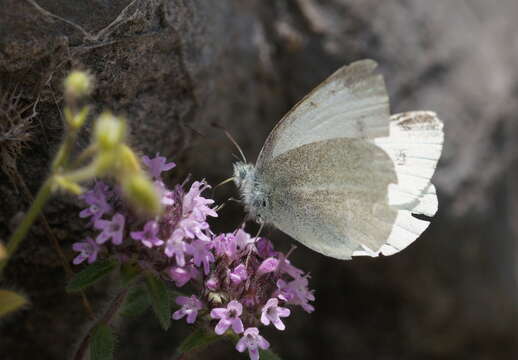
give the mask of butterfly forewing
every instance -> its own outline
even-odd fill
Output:
[[[265,163],[285,152],[305,144],[336,138],[374,138],[388,135],[388,122],[390,115],[388,99],[383,77],[375,71],[377,64],[371,60],[362,60],[343,67],[337,71],[294,106],[279,122],[269,135],[258,158],[256,166],[260,167]]]

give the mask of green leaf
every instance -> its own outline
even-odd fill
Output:
[[[136,318],[144,313],[150,306],[150,300],[147,293],[146,289],[141,286],[137,286],[139,287],[132,288],[128,294],[126,301],[121,310],[120,315],[127,318]]]
[[[171,317],[170,300],[169,293],[165,284],[162,280],[152,275],[146,275],[146,281],[147,289],[154,312],[158,319],[163,329],[166,330],[169,328],[171,321]]]
[[[92,337],[90,345],[90,360],[112,360],[115,346],[115,338],[113,334],[112,330],[109,326],[104,324],[100,324],[95,331]]]
[[[116,268],[118,263],[114,260],[107,259],[98,261],[90,265],[75,275],[70,281],[66,288],[66,292],[76,292],[81,290],[87,287],[92,285],[108,274]]]
[[[269,350],[261,350],[260,348],[260,359],[263,360],[281,360],[281,358],[276,354]]]
[[[137,264],[133,263],[128,263],[122,265],[120,270],[122,286],[126,287],[141,274],[141,270],[139,266]]]
[[[6,290],[0,290],[0,318],[11,312],[18,310],[25,305],[28,304],[27,298],[22,295],[12,291]]]
[[[216,335],[215,333],[207,331],[203,329],[197,329],[182,342],[177,350],[177,354],[179,355],[193,351],[200,350],[206,346],[216,341],[225,339],[224,337]]]

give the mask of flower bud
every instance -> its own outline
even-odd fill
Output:
[[[206,287],[211,291],[216,291],[219,287],[219,281],[215,276],[211,276],[205,283]]]
[[[279,264],[279,260],[273,257],[269,257],[262,262],[257,271],[257,275],[262,275],[268,273],[276,271],[277,268]]]
[[[122,189],[128,200],[133,203],[134,207],[139,210],[150,215],[158,215],[161,210],[161,205],[159,197],[153,183],[145,176],[141,173],[137,173],[129,176],[124,177],[121,181]]]
[[[228,300],[226,295],[223,293],[213,292],[209,292],[207,296],[210,303],[211,303],[214,305],[218,305],[222,304]]]
[[[74,98],[78,98],[89,95],[93,89],[93,77],[86,72],[82,71],[75,71],[71,72],[65,79],[64,83],[65,93],[68,96]]]
[[[121,172],[124,176],[128,174],[132,174],[140,172],[141,170],[140,164],[133,150],[123,143],[119,148],[118,156],[120,161]]]
[[[95,126],[94,133],[95,141],[98,145],[100,149],[105,151],[112,150],[118,145],[122,143],[125,137],[126,129],[125,122],[108,112],[104,112],[97,120]]]
[[[176,287],[181,287],[185,285],[186,283],[190,281],[191,277],[191,276],[188,270],[183,267],[174,266],[167,269],[167,272],[169,276],[175,283]]]

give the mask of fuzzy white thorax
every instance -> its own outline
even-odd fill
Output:
[[[245,209],[250,216],[260,223],[266,222],[265,211],[268,207],[269,203],[267,187],[261,180],[256,168],[253,164],[237,162],[233,164],[234,175],[233,179],[239,190],[240,196],[243,202]]]

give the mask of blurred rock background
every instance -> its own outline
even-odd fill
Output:
[[[389,89],[393,112],[421,109],[436,110],[445,123],[446,145],[435,179],[440,197],[440,209],[428,231],[408,249],[393,257],[342,262],[326,258],[299,246],[292,261],[312,273],[311,285],[316,291],[316,310],[313,314],[295,313],[287,322],[287,331],[268,334],[274,348],[284,359],[512,359],[518,358],[518,291],[517,287],[518,185],[518,101],[518,3],[514,0],[390,0],[190,0],[1,0],[0,9],[0,95],[2,110],[14,93],[22,106],[36,103],[37,116],[30,119],[30,138],[18,156],[3,155],[0,176],[0,238],[6,240],[20,212],[27,208],[17,171],[33,193],[38,189],[61,135],[61,80],[70,68],[87,68],[98,80],[92,101],[126,116],[131,123],[132,141],[144,154],[159,152],[174,159],[179,165],[172,181],[183,179],[189,172],[214,184],[230,175],[233,148],[212,122],[225,127],[233,134],[250,159],[254,159],[270,129],[293,104],[339,66],[366,57],[378,60]],[[30,295],[32,307],[0,322],[0,358],[5,359],[68,359],[84,330],[85,315],[79,298],[64,294],[65,274],[42,228],[36,225],[7,271],[6,285]],[[179,322],[164,334],[150,313],[137,321],[124,324],[118,349],[118,359],[171,359],[176,345],[190,330]],[[64,249],[72,259],[71,244],[81,236],[77,199],[62,198],[49,204],[46,214]],[[241,221],[243,215],[239,206],[228,206],[215,226],[228,231]],[[222,343],[192,358],[203,359],[244,358]],[[289,248],[291,240],[278,232],[269,233],[279,247]],[[100,307],[106,294],[99,287],[87,293]],[[235,193],[231,185],[217,193],[220,201]]]

